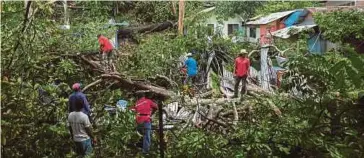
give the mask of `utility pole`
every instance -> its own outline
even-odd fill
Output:
[[[260,70],[261,78],[261,87],[266,90],[270,91],[271,90],[269,80],[270,82],[269,76],[268,57],[269,45],[262,45],[261,48],[260,56],[261,72]]]
[[[162,101],[158,101],[158,110],[159,122],[159,126],[158,130],[159,134],[159,142],[160,140],[159,144],[160,158],[164,158],[164,154],[165,144],[164,138],[163,119],[163,103]]]
[[[183,35],[183,30],[184,24],[183,26],[184,14],[184,0],[179,0],[179,12],[178,27],[178,31],[179,35]]]

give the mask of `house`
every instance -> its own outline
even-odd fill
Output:
[[[248,41],[251,42],[259,42],[259,44],[263,45],[268,43],[272,40],[271,39],[269,35],[271,31],[272,32],[280,29],[285,28],[285,24],[283,22],[284,18],[289,15],[295,12],[295,10],[291,10],[293,11],[288,11],[273,13],[263,17],[258,17],[250,19],[245,25],[247,28],[247,33]]]
[[[211,36],[213,32],[215,34],[219,34],[223,37],[226,38],[236,35],[235,33],[239,33],[241,34],[244,32],[242,26],[243,20],[240,16],[236,15],[235,17],[231,17],[227,19],[220,19],[215,15],[213,14],[203,22],[210,28],[212,32],[210,34]]]
[[[322,35],[322,33],[317,25],[314,23],[313,14],[317,12],[321,12],[322,13],[334,11],[339,9],[341,10],[345,10],[354,9],[363,10],[363,7],[359,7],[355,6],[351,7],[343,7],[339,6],[341,7],[325,7],[309,8],[303,9],[309,11],[302,21],[300,21],[294,18],[295,13],[292,14],[286,18],[286,22],[291,19],[292,21],[296,21],[294,25],[288,26],[285,28],[272,32],[272,36],[284,39],[293,38],[297,38],[297,34],[305,30],[311,29],[312,30],[309,34],[308,43],[308,49],[310,53],[315,54],[323,54],[323,53],[331,50],[332,49],[336,49],[337,45],[325,39]],[[296,10],[297,13],[300,10]]]

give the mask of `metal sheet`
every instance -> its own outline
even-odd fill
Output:
[[[247,21],[247,25],[256,25],[267,24],[273,21],[277,20],[290,14],[296,11],[297,10],[290,10],[292,11],[279,12],[270,14],[267,16],[262,17],[257,20],[252,21],[248,22]]]
[[[316,26],[316,24],[312,24],[314,25],[299,25],[301,26],[295,25],[288,27],[272,32],[272,35],[276,37],[287,39],[288,38],[292,35],[294,35],[298,33],[311,28]]]

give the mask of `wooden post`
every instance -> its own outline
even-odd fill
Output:
[[[160,139],[159,146],[160,154],[160,158],[164,158],[164,154],[165,144],[164,137],[163,120],[163,103],[162,101],[158,101],[158,106],[159,126],[158,130],[159,134],[159,141]]]
[[[184,0],[179,0],[179,12],[178,27],[178,31],[179,35],[183,35],[183,29],[184,25],[183,27],[184,13]]]

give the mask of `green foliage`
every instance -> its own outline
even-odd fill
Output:
[[[216,8],[216,13],[224,17],[235,17],[235,15],[239,15],[243,17],[245,19],[249,18],[253,15],[254,15],[256,9],[263,6],[265,3],[266,2],[258,1],[222,1],[218,2],[215,2]]]
[[[289,71],[286,75],[281,93],[285,94],[295,87],[304,94],[300,99],[279,95],[275,96],[247,97],[249,110],[239,112],[239,123],[225,133],[213,132],[188,126],[179,136],[179,140],[169,139],[166,152],[168,157],[334,157],[363,157],[363,129],[361,125],[364,121],[362,108],[353,104],[357,92],[364,89],[364,59],[350,48],[345,48],[335,53],[328,53],[323,56],[304,56],[297,54],[304,52],[305,43],[299,40],[298,53],[290,54]],[[23,24],[24,4],[20,2],[1,2],[3,6],[1,27],[2,31],[2,55],[1,59],[2,75],[1,87],[2,87],[1,99],[2,157],[73,157],[72,142],[66,126],[67,98],[71,91],[69,86],[76,81],[85,85],[95,80],[95,76],[82,66],[71,56],[77,53],[92,52],[98,49],[96,35],[101,32],[110,38],[116,28],[103,28],[107,16],[114,6],[113,2],[77,2],[88,8],[84,12],[72,11],[70,30],[61,30],[57,27],[63,23],[53,21],[55,8],[43,2],[34,2],[32,6],[36,11],[33,19]],[[240,43],[234,44],[229,40],[214,36],[212,44],[206,44],[207,27],[196,24],[202,19],[187,20],[188,32],[187,36],[176,36],[174,32],[168,31],[161,34],[140,35],[141,43],[137,46],[130,48],[123,48],[122,52],[129,55],[122,56],[119,60],[118,71],[141,77],[151,77],[156,74],[171,75],[176,82],[176,59],[193,48],[200,52],[218,50],[234,57],[242,47],[250,51],[253,47]],[[115,90],[105,89],[106,85],[100,84],[87,91],[87,96],[93,108],[94,120],[98,124],[94,128],[99,143],[95,148],[95,156],[110,157],[135,157],[139,150],[129,145],[141,137],[136,134],[133,112],[119,112],[114,118],[104,111],[103,105],[114,105],[118,99],[127,99],[133,104],[135,98],[128,98],[125,92],[120,89]],[[146,16],[139,14],[135,21],[151,18],[152,23],[176,18],[168,12],[168,7],[161,6],[162,2],[137,2],[139,9],[144,8]],[[186,15],[193,15],[194,11],[200,10],[201,2],[186,2]],[[270,102],[276,105],[282,112],[282,116],[277,117],[271,109]],[[39,87],[49,93],[46,104],[38,93]],[[284,7],[271,7],[276,10],[289,7],[296,8],[291,2],[276,3]],[[152,155],[156,156],[158,138],[153,134]],[[226,3],[225,9],[232,5],[247,7],[245,2]],[[326,32],[331,28],[338,28],[327,21],[328,27],[323,26]],[[57,78],[63,82],[58,86],[54,86],[53,81]],[[333,127],[338,123],[332,120],[338,120],[340,127],[337,133]],[[280,49],[291,47],[286,43],[280,43]],[[214,76],[214,88],[218,87],[218,77]],[[230,13],[239,12],[239,8],[232,8]],[[151,13],[145,8],[149,5],[153,6]],[[205,63],[200,57],[196,56],[200,64]],[[329,38],[337,39],[338,35],[334,34]],[[306,2],[300,2],[296,5],[306,5]],[[354,30],[361,33],[358,25]],[[240,108],[247,105],[236,105]],[[123,1],[122,6],[128,6]],[[274,2],[265,2],[272,5]],[[351,17],[350,23],[355,18]],[[167,132],[167,137],[171,135]]]
[[[363,69],[362,65],[364,64],[364,60],[363,56],[357,55],[353,50],[349,50],[345,53],[346,57],[337,53],[329,53],[324,56],[314,56],[304,57],[299,55],[293,58],[295,62],[288,63],[290,68],[291,74],[298,73],[304,77],[310,85],[316,91],[320,94],[327,92],[335,92],[337,91],[342,92],[346,92],[363,87]]]
[[[256,10],[256,15],[266,15],[272,13],[278,12],[287,11],[295,9],[303,9],[306,7],[318,7],[321,5],[317,2],[313,1],[283,1],[279,2],[275,1],[267,1],[264,5]]]
[[[328,13],[319,13],[314,16],[315,18],[315,22],[319,25],[321,30],[323,31],[323,35],[329,40],[332,41],[349,42],[353,40],[363,41],[364,39],[364,17],[363,12],[357,10],[343,11],[342,11],[338,10],[340,11],[335,11]]]

